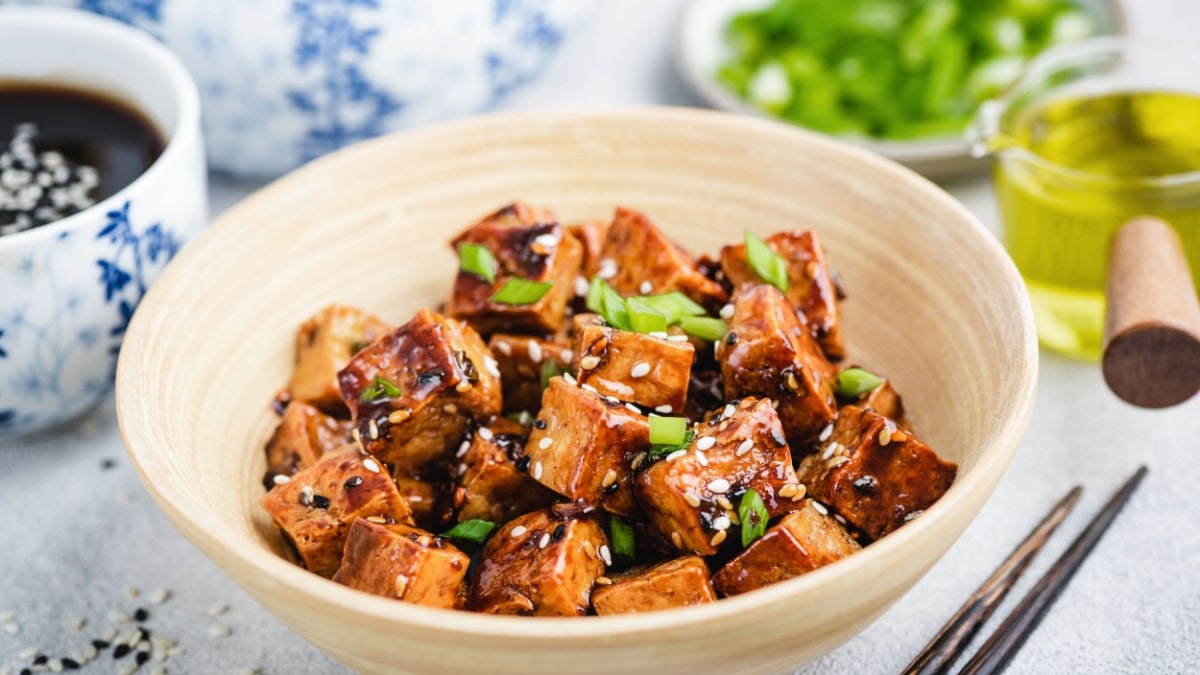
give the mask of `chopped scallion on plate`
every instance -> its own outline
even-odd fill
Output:
[[[504,285],[494,294],[489,298],[489,302],[512,305],[529,305],[537,302],[553,287],[554,281],[536,282],[517,278],[513,278],[506,281]]]

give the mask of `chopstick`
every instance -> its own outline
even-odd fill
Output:
[[[1082,492],[1081,486],[1075,486],[1063,497],[996,570],[968,599],[958,611],[903,671],[905,675],[938,675],[947,672],[981,627],[993,613],[1032,560],[1043,547],[1047,540],[1076,504]]]
[[[966,665],[959,675],[978,675],[1002,672],[1022,646],[1126,503],[1147,473],[1147,467],[1141,466],[1115,494],[1042,578]]]

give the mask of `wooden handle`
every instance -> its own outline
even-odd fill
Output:
[[[1200,304],[1179,238],[1167,223],[1144,215],[1127,223],[1117,232],[1111,249],[1109,265],[1103,372],[1109,388],[1123,400],[1140,407],[1163,408],[1183,402],[1200,390]]]

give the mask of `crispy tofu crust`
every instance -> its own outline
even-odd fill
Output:
[[[290,476],[301,470],[310,466],[326,453],[337,449],[350,442],[350,422],[339,420],[325,414],[317,408],[302,401],[292,401],[288,406],[265,447],[268,469],[264,478],[264,485],[269,491],[274,485],[275,475]]]
[[[502,333],[496,333],[489,339],[489,348],[497,361],[501,377],[505,413],[526,411],[536,415],[541,405],[543,372],[552,375],[569,371],[573,356],[570,345],[537,337]]]
[[[609,396],[666,414],[680,414],[685,406],[695,348],[689,341],[676,341],[613,328],[605,325],[595,314],[575,316],[574,375],[579,383],[593,386],[601,396]]]
[[[309,403],[332,415],[344,417],[349,414],[342,399],[338,383],[338,371],[344,367],[359,350],[388,332],[391,327],[375,316],[353,307],[335,304],[323,309],[300,326],[296,339],[295,368],[288,389],[292,399]]]
[[[605,615],[649,612],[708,603],[717,599],[709,577],[709,571],[703,559],[698,556],[685,556],[646,569],[623,575],[613,580],[611,585],[596,587],[592,594],[592,605],[597,615]]]
[[[618,292],[624,296],[657,294],[678,291],[711,310],[717,309],[727,301],[727,293],[720,285],[705,276],[688,253],[677,246],[652,224],[646,214],[619,206],[607,233],[599,273]],[[605,268],[611,266],[612,275],[608,274]]]
[[[467,574],[470,558],[447,541],[423,530],[405,525],[376,523],[360,518],[350,528],[345,545],[343,561],[331,580],[352,588],[376,595],[421,605],[450,609],[455,607],[459,599],[459,588]]]
[[[499,418],[477,430],[465,444],[466,450],[457,471],[459,475],[455,499],[458,521],[478,519],[499,523],[505,523],[521,515],[550,506],[558,498],[555,493],[532,479],[526,471],[518,467],[528,465],[525,449],[527,433],[524,427],[506,418]]]

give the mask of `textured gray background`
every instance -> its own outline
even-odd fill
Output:
[[[802,673],[886,673],[898,671],[1061,495],[1076,482],[1088,487],[1083,500],[992,622],[997,623],[1111,492],[1141,462],[1152,469],[1142,488],[1015,661],[1010,673],[1196,673],[1200,654],[1200,399],[1170,411],[1144,412],[1123,405],[1106,391],[1097,368],[1044,353],[1038,403],[1030,432],[999,489],[967,533],[913,591],[860,636]],[[0,444],[0,674],[6,665],[19,672],[21,650],[35,646],[51,656],[67,656],[115,626],[126,633],[136,624],[113,622],[110,612],[148,608],[147,630],[174,640],[187,652],[165,662],[171,673],[337,673],[345,671],[302,641],[249,599],[169,526],[143,491],[125,457],[110,400],[78,423],[54,433]],[[671,39],[680,2],[621,0],[602,3],[585,30],[572,38],[540,79],[508,100],[504,108],[595,107],[644,103],[697,104],[672,68]],[[1136,0],[1130,3],[1135,33],[1194,43],[1200,23],[1200,1]],[[997,221],[987,179],[978,177],[945,185],[992,227]],[[215,214],[255,186],[218,183],[212,188]],[[115,672],[119,665],[107,653],[81,672]],[[147,596],[157,587],[171,589],[171,599],[159,606]],[[15,637],[2,630],[8,611],[20,631]],[[227,637],[212,636],[214,625],[232,629]],[[215,617],[208,610],[225,603],[231,609]],[[63,624],[86,619],[81,632]],[[151,673],[154,661],[138,672]]]

